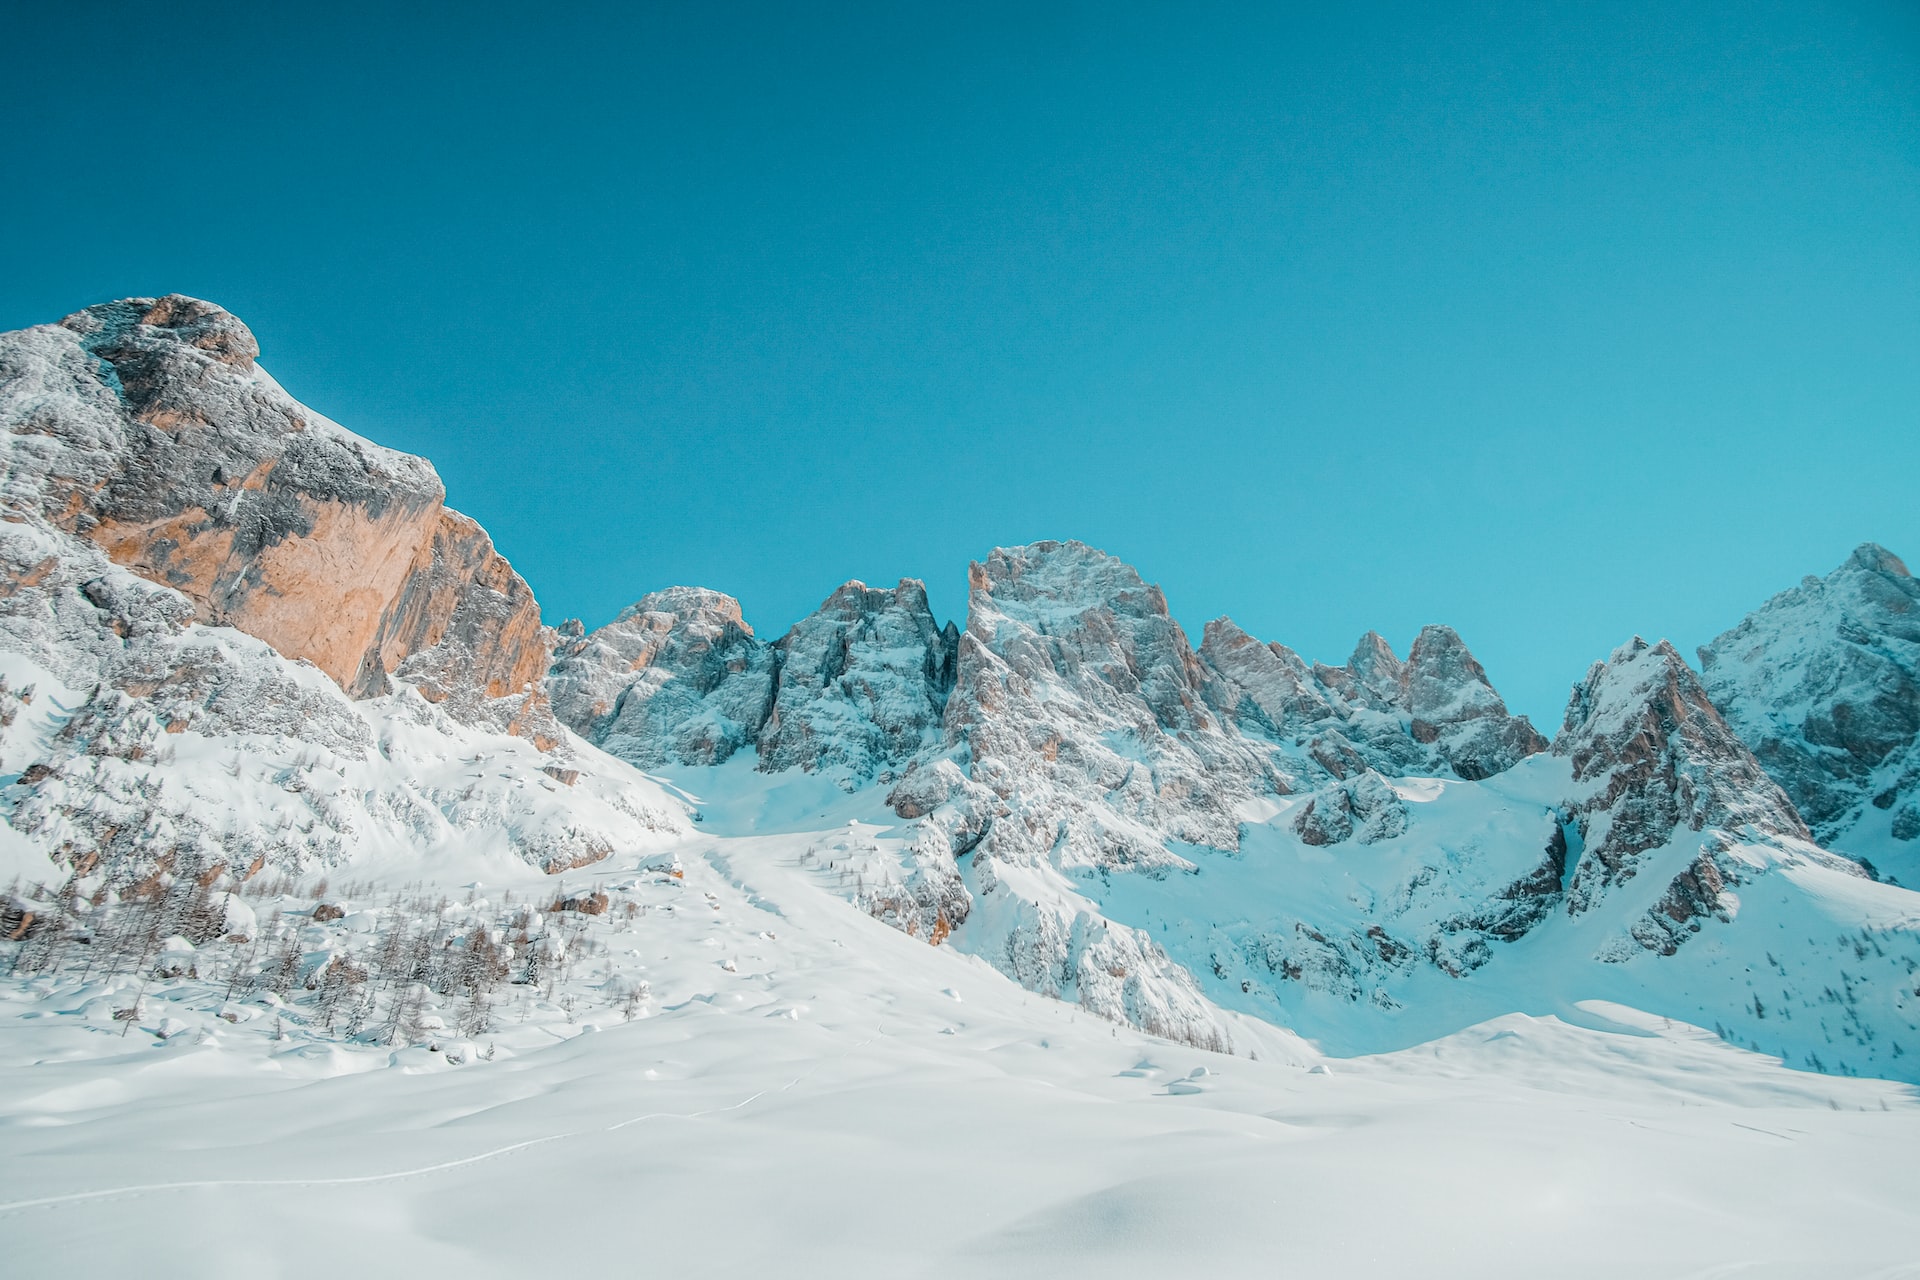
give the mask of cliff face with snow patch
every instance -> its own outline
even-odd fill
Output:
[[[648,595],[592,634],[562,639],[546,682],[557,717],[578,733],[616,755],[646,767],[718,764],[755,741],[771,709],[775,659],[743,620],[738,602],[718,592],[692,588],[673,588]]]
[[[1810,578],[1777,596],[1699,651],[1706,690],[1729,722],[1793,801],[1817,837],[1837,849],[1912,872],[1920,867],[1920,587],[1899,558],[1875,544],[1864,544],[1826,578]]]
[[[539,687],[550,645],[531,594],[476,523],[445,509],[431,465],[363,441],[290,399],[254,362],[258,349],[244,324],[212,305],[176,296],[95,306],[53,325],[0,336],[0,448],[6,476],[0,532],[0,666],[12,692],[0,701],[0,762],[12,779],[4,795],[8,824],[68,875],[109,895],[157,876],[236,877],[344,866],[374,855],[428,857],[449,849],[557,869],[593,863],[621,847],[648,847],[681,829],[680,807],[637,776],[580,744],[567,745]]]
[[[531,593],[475,523],[443,509],[443,487],[428,462],[370,444],[294,401],[256,364],[258,345],[244,323],[210,303],[175,295],[94,306],[53,324],[0,336],[0,418],[10,431],[6,505],[91,542],[116,564],[181,593],[200,622],[235,627],[290,657],[309,660],[355,697],[387,692],[389,675],[408,663],[426,695],[550,739],[549,723],[540,707],[490,708],[488,701],[534,695],[550,645]]]
[[[1643,945],[1670,954],[1703,917],[1724,913],[1723,890],[1738,875],[1721,855],[1734,839],[1811,842],[1811,836],[1792,804],[1712,706],[1698,678],[1665,640],[1651,646],[1637,637],[1590,671],[1575,688],[1553,752],[1571,762],[1574,788],[1566,808],[1576,817],[1584,852],[1567,894],[1570,913],[1593,910],[1612,890],[1642,874],[1666,878],[1667,889],[1645,917],[1632,923],[1631,935]],[[1684,848],[1677,866],[1666,854],[1678,833]]]
[[[951,623],[943,630],[930,613],[924,585],[904,579],[891,591],[849,581],[777,643],[779,685],[758,745],[762,767],[770,771],[798,767],[858,785],[881,776],[939,743],[947,698],[953,687],[958,637]]]
[[[769,772],[792,768],[833,776],[849,789],[883,776],[938,744],[945,703],[954,682],[956,632],[933,621],[922,584],[906,579],[891,591],[849,581],[773,645],[756,638],[733,598],[699,588],[674,588],[647,596],[602,629],[563,639],[546,680],[556,711],[569,727],[612,752],[644,766],[716,764],[751,746]]]

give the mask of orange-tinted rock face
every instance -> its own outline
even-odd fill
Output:
[[[405,664],[406,672],[430,698],[444,697],[455,684],[470,686],[493,699],[521,693],[543,676],[551,644],[530,589],[497,552],[485,530],[465,515],[442,509],[430,540],[422,547],[382,623],[378,652],[382,670],[393,671]]]
[[[306,532],[251,550],[237,544],[235,528],[223,527],[199,507],[156,521],[122,522],[108,517],[84,532],[116,562],[181,591],[194,601],[199,621],[234,627],[267,641],[284,654],[309,660],[357,694],[384,691],[356,686],[389,609],[429,542],[435,511],[421,504],[394,505],[376,514],[363,505],[294,494]]]
[[[190,598],[199,621],[237,628],[316,665],[356,697],[386,693],[389,673],[401,671],[435,701],[454,700],[449,709],[512,723],[533,738],[551,740],[558,734],[542,697],[528,695],[545,667],[549,641],[530,590],[474,521],[443,508],[443,485],[429,463],[364,441],[297,404],[254,364],[258,345],[241,321],[211,304],[177,295],[104,304],[19,336],[20,350],[0,352],[0,384],[9,383],[12,425],[34,467],[7,495],[99,545],[113,560]],[[510,697],[516,707],[479,709],[478,702]]]

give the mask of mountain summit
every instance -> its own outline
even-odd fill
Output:
[[[1903,882],[1920,884],[1920,705],[1920,587],[1900,558],[1869,542],[1824,578],[1807,577],[1800,585],[1781,593],[1699,651],[1704,683],[1714,703],[1788,794],[1818,838],[1832,847],[1900,872]]]

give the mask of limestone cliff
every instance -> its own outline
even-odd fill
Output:
[[[444,489],[429,462],[366,442],[293,400],[257,365],[258,345],[244,323],[210,303],[173,294],[160,299],[129,299],[88,308],[59,322],[0,336],[0,423],[11,436],[4,503],[92,541],[114,562],[186,596],[198,621],[234,627],[317,666],[356,697],[384,693],[391,673],[408,663],[426,691],[482,715],[482,703],[507,696],[527,703],[550,647],[529,590],[475,524],[443,508]],[[551,721],[531,705],[518,717],[551,740]]]

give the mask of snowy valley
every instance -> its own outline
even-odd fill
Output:
[[[120,301],[0,338],[5,484],[0,550],[0,1118],[11,1153],[0,1190],[10,1256],[44,1264],[81,1236],[100,1275],[191,1255],[208,1275],[441,1267],[490,1276],[575,1264],[674,1274],[1095,1274],[1289,1262],[1307,1274],[1896,1275],[1916,1256],[1920,1079],[1920,583],[1877,545],[1762,604],[1698,655],[1634,636],[1579,674],[1557,727],[1513,715],[1459,634],[1430,625],[1402,657],[1372,632],[1335,668],[1217,619],[1195,645],[1133,567],[1076,541],[993,549],[969,569],[966,617],[937,621],[921,584],[845,584],[776,640],[754,634],[737,600],[696,587],[635,583],[636,603],[603,628],[544,624],[531,591],[423,461],[379,447],[296,402],[260,368],[251,332],[212,304],[178,296]]]

